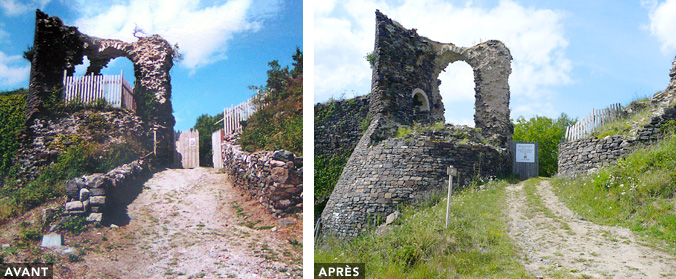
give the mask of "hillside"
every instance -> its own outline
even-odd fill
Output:
[[[9,219],[50,200],[63,197],[65,181],[85,174],[102,173],[146,155],[152,151],[152,142],[143,121],[131,112],[112,108],[100,102],[89,105],[74,103],[68,105],[56,104],[53,113],[48,113],[35,118],[29,128],[30,140],[20,140],[21,132],[24,128],[25,98],[25,89],[0,94],[2,108],[0,114],[3,132],[0,138],[0,147],[2,154],[0,173],[2,182],[0,192],[3,197],[0,201],[0,223],[4,223]]]
[[[315,251],[315,262],[367,262],[368,276],[394,278],[447,278],[452,277],[475,278],[584,278],[613,276],[619,274],[636,277],[669,278],[676,275],[676,164],[676,122],[665,118],[674,108],[673,96],[658,93],[652,98],[644,98],[625,105],[623,115],[592,135],[601,139],[613,135],[640,138],[642,129],[652,123],[665,123],[656,128],[661,132],[657,140],[648,140],[635,148],[626,157],[588,174],[570,178],[533,179],[523,182],[501,180],[482,185],[477,181],[471,186],[454,194],[451,199],[450,223],[447,230],[445,226],[446,200],[444,196],[433,196],[419,207],[409,206],[402,209],[400,217],[390,224],[370,224],[370,228],[365,234],[348,241],[322,237]]]

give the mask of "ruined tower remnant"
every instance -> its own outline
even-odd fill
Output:
[[[415,29],[409,30],[376,10],[376,28],[372,82],[369,110],[370,124],[351,155],[321,216],[322,232],[342,237],[353,237],[365,230],[375,219],[383,218],[394,211],[399,205],[415,201],[434,191],[440,190],[445,186],[447,165],[454,165],[465,178],[506,174],[511,168],[509,149],[513,128],[510,119],[509,101],[510,95],[508,80],[511,70],[511,54],[501,41],[492,40],[467,48],[448,43],[440,43],[418,35]],[[394,138],[397,128],[415,123],[432,123],[444,121],[444,108],[439,90],[438,74],[450,64],[461,60],[470,65],[474,71],[475,91],[475,133],[480,133],[488,143],[469,144],[451,140],[453,136],[440,130],[415,138]]]
[[[469,48],[457,46],[451,43],[439,43],[418,35],[415,29],[408,30],[377,10],[376,15],[376,38],[374,52],[375,60],[372,78],[372,89],[370,111],[371,115],[380,114],[400,123],[407,124],[414,122],[435,122],[444,120],[444,108],[439,90],[439,74],[450,64],[459,61],[469,64],[474,71],[475,93],[475,127],[480,129],[485,136],[497,138],[506,147],[513,131],[509,116],[509,105],[510,95],[508,78],[511,73],[511,54],[502,42],[494,40],[488,41]]]
[[[171,45],[159,35],[144,37],[133,43],[127,43],[119,40],[101,39],[80,33],[76,27],[67,26],[57,17],[51,17],[37,9],[36,14],[35,33],[31,65],[29,94],[26,110],[26,123],[31,123],[34,118],[46,112],[45,102],[60,100],[61,88],[65,69],[70,76],[74,74],[75,66],[83,63],[84,55],[91,61],[86,73],[98,75],[103,67],[114,58],[124,57],[133,62],[136,82],[134,97],[138,106],[137,113],[149,121],[148,128],[157,127],[157,157],[167,164],[173,160],[173,129],[175,122],[172,112],[171,95],[171,80],[169,72],[173,65],[174,51]],[[29,129],[26,134],[30,136]]]

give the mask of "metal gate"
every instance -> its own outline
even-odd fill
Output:
[[[194,168],[199,167],[199,134],[198,130],[189,130],[191,131],[176,132],[175,136],[176,142],[175,141],[176,149],[175,158],[174,162],[176,163],[178,168]]]

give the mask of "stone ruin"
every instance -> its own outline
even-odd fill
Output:
[[[376,27],[372,81],[368,115],[370,124],[353,151],[321,215],[321,229],[323,233],[341,237],[354,237],[404,204],[413,203],[432,193],[442,191],[447,185],[446,167],[453,164],[466,181],[471,178],[507,174],[512,170],[509,149],[513,127],[510,120],[509,100],[510,96],[508,78],[511,73],[511,53],[501,41],[492,40],[467,48],[448,43],[440,43],[418,35],[415,29],[409,30],[376,10]],[[415,123],[431,124],[444,121],[444,107],[440,93],[438,76],[449,64],[460,60],[470,65],[474,71],[475,91],[475,129],[470,129],[470,133],[479,134],[487,143],[462,143],[452,129],[433,130],[407,137],[393,137],[399,127],[411,126]]]
[[[169,43],[158,35],[143,37],[133,43],[127,43],[119,40],[103,39],[80,33],[77,27],[67,26],[57,17],[51,17],[37,9],[36,13],[35,32],[31,66],[29,91],[26,109],[26,128],[30,126],[36,118],[49,113],[44,105],[48,100],[61,99],[54,94],[62,94],[57,89],[62,87],[64,69],[70,77],[75,73],[75,66],[83,63],[84,55],[91,61],[86,74],[100,75],[100,71],[113,59],[124,56],[134,64],[135,86],[135,97],[137,105],[137,115],[148,114],[148,127],[157,128],[157,156],[161,162],[168,164],[172,163],[174,150],[173,141],[175,119],[172,114],[171,93],[171,80],[169,72],[173,65],[173,58],[177,54]],[[32,135],[31,129],[27,128],[23,136],[23,141],[29,141]],[[138,99],[141,96],[151,96],[151,100]]]

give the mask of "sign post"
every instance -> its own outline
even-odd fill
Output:
[[[448,194],[447,200],[446,221],[446,230],[448,227],[449,221],[451,193],[452,193],[452,186],[453,176],[457,176],[457,169],[453,166],[449,166],[447,169],[447,174],[449,175],[449,179]]]

